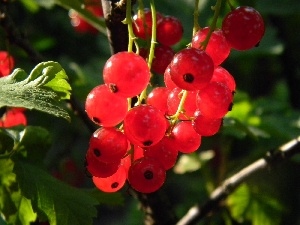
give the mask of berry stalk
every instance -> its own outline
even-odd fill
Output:
[[[193,36],[194,36],[196,32],[200,29],[200,26],[198,22],[199,12],[199,0],[195,0],[194,12],[193,16],[194,14],[194,16],[193,20],[194,18],[193,32]]]

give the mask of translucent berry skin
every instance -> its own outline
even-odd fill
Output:
[[[164,73],[164,83],[167,88],[171,90],[177,87],[178,87],[173,81],[171,78],[170,71],[170,67],[171,65],[169,64]]]
[[[94,176],[92,179],[93,182],[98,189],[104,192],[110,193],[115,192],[121,189],[124,185],[126,181],[127,176],[126,169],[122,166],[120,166],[116,172],[112,175],[108,177],[105,178],[97,177]]]
[[[9,75],[14,67],[15,63],[14,58],[6,51],[0,51],[0,77],[3,77]]]
[[[166,119],[161,111],[153,106],[149,105],[141,105],[133,108],[129,110],[124,120],[123,126],[124,128],[124,132],[130,142],[141,147],[148,147],[153,145],[157,143],[162,139],[165,134],[167,127]]]
[[[172,60],[175,54],[171,47],[163,45],[159,45],[155,47],[154,56],[154,57],[151,68],[152,71],[159,74],[164,74],[165,70]]]
[[[109,163],[105,163],[98,160],[92,149],[89,149],[86,154],[85,164],[87,172],[88,172],[93,176],[105,178],[110,176],[114,174],[118,169],[121,162],[121,160],[119,160],[115,162]]]
[[[170,91],[168,88],[164,87],[155,87],[148,95],[146,101],[147,104],[155,107],[161,111],[162,113],[166,114],[168,110],[167,100],[169,95]]]
[[[168,170],[172,168],[175,164],[177,159],[178,153],[176,141],[171,137],[165,136],[162,140],[155,145],[148,148],[145,148],[144,156],[147,157],[153,158],[160,162],[163,166],[165,170]]]
[[[181,39],[183,35],[183,28],[182,24],[179,19],[176,18],[172,16],[166,16],[162,18],[162,19],[157,25],[157,41],[161,44],[165,45],[170,46],[177,44]]]
[[[177,53],[174,57],[171,63],[170,68],[170,72],[171,78],[176,85],[180,88],[185,90],[192,91],[199,90],[205,87],[210,81],[212,77],[214,68],[214,64],[211,58],[205,51],[194,48],[186,48]]]
[[[217,29],[212,32],[209,41],[205,49],[205,52],[211,57],[213,61],[216,66],[221,64],[228,56],[230,52],[230,46],[227,42],[222,30],[221,29]],[[199,30],[193,37],[191,46],[194,48],[202,49],[202,43],[206,38],[208,34],[209,30],[209,26]]]
[[[144,58],[132,52],[120,52],[111,56],[107,61],[104,66],[103,73],[103,80],[110,88],[114,93],[120,95],[124,97],[129,98],[133,97],[141,93],[147,86],[149,82],[150,78],[150,71],[148,66]]]
[[[119,160],[126,154],[128,146],[128,141],[125,135],[120,131],[116,128],[113,127],[109,128],[102,127],[95,131],[92,137],[90,138],[89,147],[88,151],[92,151],[100,162],[110,163],[115,162]]]
[[[128,102],[126,98],[112,93],[108,86],[104,85],[100,85],[92,89],[88,95],[86,99],[85,106],[85,110],[88,116],[92,121],[98,125],[106,127],[112,127],[120,123],[124,118],[127,112],[128,108]]]
[[[180,113],[179,119],[186,120],[193,116],[196,110],[197,110],[197,106],[196,102],[197,98],[197,91],[192,91],[188,92],[183,106],[184,110],[184,111],[181,115]],[[168,115],[174,115],[176,112],[180,103],[183,93],[182,94],[182,89],[178,88],[174,88],[169,94],[169,95],[167,99],[168,111]]]
[[[141,13],[137,13],[137,14],[133,16],[133,31],[135,35],[139,38],[143,39],[147,39],[151,38],[152,30],[152,15],[150,9],[146,9],[148,8],[144,9],[144,20]],[[157,23],[159,23],[163,17],[159,12],[156,12],[156,19]]]
[[[192,125],[192,121],[182,121],[177,124],[174,127],[172,131],[172,135],[173,137],[176,141],[178,146],[178,150],[183,153],[191,153],[195,151],[200,147],[201,143],[201,137],[195,130]]]
[[[225,115],[229,110],[233,100],[233,95],[229,88],[224,84],[219,82],[211,82],[202,90],[198,92],[198,96],[197,101],[198,108],[202,115],[205,116],[213,118],[221,118],[225,116]]]
[[[241,6],[227,14],[223,20],[222,25],[222,29],[225,37],[228,42],[231,46],[233,48],[237,50],[247,50],[252,48],[258,44],[261,40],[263,36],[265,31],[265,27],[263,19],[259,12],[253,8],[248,6]]]
[[[216,118],[206,117],[202,115],[200,111],[197,111],[195,114],[195,118],[192,123],[193,127],[198,134],[202,136],[211,136],[217,133],[219,130],[221,126],[222,122],[222,118]]]
[[[215,68],[214,71],[211,81],[212,82],[220,82],[224,84],[233,92],[236,90],[236,83],[234,77],[224,68],[220,66],[219,66]]]
[[[128,172],[128,180],[133,189],[142,193],[151,193],[156,191],[160,188],[161,188],[165,181],[166,177],[166,172],[162,165],[156,160],[148,157],[143,157],[133,162],[133,163]]]

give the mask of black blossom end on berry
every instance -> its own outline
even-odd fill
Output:
[[[113,93],[117,93],[118,91],[118,86],[117,88],[116,84],[114,84],[110,83],[109,86],[110,91]]]
[[[150,140],[146,140],[148,141],[144,141],[143,144],[145,146],[150,146],[153,142]]]
[[[144,173],[144,178],[148,180],[149,180],[153,179],[154,175],[152,171],[148,170],[147,169]]]
[[[119,183],[118,182],[114,182],[111,184],[111,188],[114,189],[118,187],[119,185]]]
[[[194,77],[193,74],[188,73],[183,75],[183,80],[188,83],[192,83],[194,81]]]
[[[93,151],[96,157],[100,157],[101,155],[100,150],[98,149],[93,149]]]

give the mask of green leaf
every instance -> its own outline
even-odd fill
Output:
[[[13,140],[6,131],[5,129],[0,128],[0,155],[3,154],[7,153],[8,152],[12,149],[14,145],[14,141]]]
[[[248,221],[252,221],[252,225],[262,225],[260,224],[269,225],[275,225],[280,224],[280,219],[283,208],[279,201],[268,193],[263,192],[263,194],[254,188],[249,186],[246,184],[242,184],[239,188],[227,198],[227,205],[229,208],[232,217],[239,222]]]
[[[34,109],[51,114],[52,115],[70,120],[70,117],[66,111],[61,106],[59,102],[61,100],[70,98],[70,92],[71,88],[67,81],[66,82],[67,76],[64,70],[57,62],[42,62],[36,66],[28,76],[23,69],[15,69],[10,76],[0,78],[0,108],[5,106],[14,107],[22,107],[30,109]]]
[[[97,201],[88,194],[81,190],[67,185],[57,180],[41,169],[35,166],[22,161],[16,160],[14,170],[16,174],[18,183],[22,193],[26,198],[30,199],[34,210],[38,215],[39,218],[46,219],[45,217],[47,217],[51,225],[88,225],[92,224],[92,218],[95,217],[97,212],[94,206],[97,204]]]

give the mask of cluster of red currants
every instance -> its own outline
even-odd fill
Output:
[[[23,108],[5,108],[5,110],[1,113],[0,111],[0,127],[5,127],[5,128],[14,126],[19,125],[26,125],[27,121],[26,117],[24,113],[25,109]],[[15,62],[14,58],[6,51],[0,51],[0,78],[3,77],[7,76],[11,73],[13,68],[14,68]]]
[[[92,134],[86,156],[86,168],[91,175],[94,183],[101,191],[114,192],[122,188],[127,180],[132,188],[143,193],[150,193],[159,189],[163,184],[166,178],[166,171],[172,168],[176,162],[179,153],[191,153],[200,148],[202,136],[211,136],[218,132],[222,123],[222,119],[231,108],[236,85],[233,76],[220,65],[229,55],[231,49],[244,50],[252,48],[259,43],[264,33],[264,26],[263,19],[257,11],[250,7],[239,7],[228,14],[224,19],[221,29],[216,29],[211,32],[209,27],[200,29],[194,36],[189,47],[182,50],[175,54],[165,68],[163,73],[165,86],[153,88],[147,96],[146,91],[150,81],[151,71],[146,61],[141,55],[131,52],[120,52],[110,57],[104,66],[103,73],[104,84],[97,86],[88,94],[85,104],[87,114],[91,120],[101,127]],[[183,31],[179,21],[173,17],[164,17],[157,13],[157,41],[164,46],[171,46],[177,42],[170,41],[175,37],[166,35],[167,30],[179,32],[175,36],[180,39]],[[152,23],[151,14],[146,9],[143,22],[139,20],[139,16],[134,17],[135,35],[140,38],[145,38],[152,34],[151,28]],[[132,99],[137,96],[138,100],[132,108]]]

